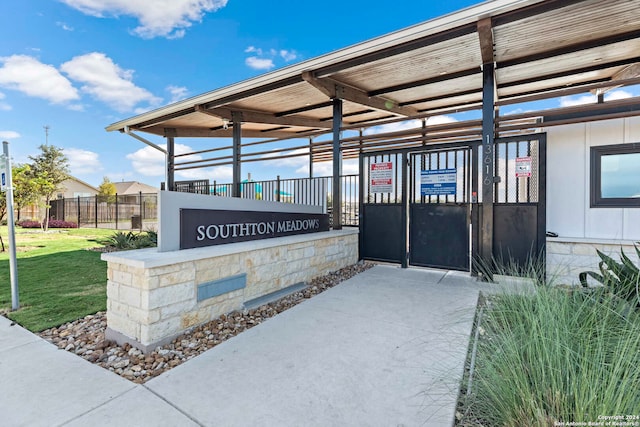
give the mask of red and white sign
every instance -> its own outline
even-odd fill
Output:
[[[394,166],[392,162],[382,162],[380,163],[374,163],[370,164],[369,178],[370,182],[370,193],[389,193],[393,191]]]
[[[519,157],[515,159],[515,163],[516,177],[531,177],[532,165],[532,157]]]

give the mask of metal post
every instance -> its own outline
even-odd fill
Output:
[[[482,145],[483,149],[482,154],[482,213],[481,236],[481,257],[488,267],[492,261],[493,255],[493,214],[494,192],[494,150],[495,128],[495,84],[494,63],[483,64],[483,98],[482,121],[482,132],[483,138]]]
[[[408,193],[409,181],[409,175],[408,171],[409,165],[409,155],[407,152],[403,152],[401,156],[401,177],[402,181],[401,185],[402,197],[401,195],[402,211],[402,228],[403,232],[401,240],[402,251],[401,254],[401,268],[408,268],[409,260],[409,200],[410,198]],[[396,154],[396,163],[398,158]]]
[[[98,200],[98,196],[97,194],[94,198],[95,212],[95,227],[97,230],[98,226],[98,207],[99,209]]]
[[[172,128],[165,128],[165,135],[167,139],[167,157],[166,161],[167,171],[167,176],[166,180],[167,184],[167,191],[175,191],[175,142],[176,130]]]
[[[142,231],[142,225],[144,217],[143,214],[143,202],[142,193],[143,192],[139,191],[139,206],[140,224],[141,228],[140,228]]]
[[[232,157],[233,179],[232,197],[241,197],[241,189],[240,185],[241,181],[241,138],[242,132],[241,127],[242,117],[242,113],[238,112],[232,112],[233,134],[233,148]]]
[[[81,211],[80,200],[80,196],[77,196],[77,224],[79,229],[80,227],[80,221]]]
[[[336,98],[332,100],[333,104],[333,160],[332,205],[333,227],[334,230],[338,230],[342,229],[341,214],[341,186],[342,164],[342,155],[340,147],[341,139],[341,130],[343,114],[343,104],[341,99]]]
[[[279,202],[281,201],[281,186],[280,177],[281,176],[277,175],[276,184],[276,201]]]
[[[118,201],[118,195],[116,192],[115,197],[115,228],[117,231],[118,227],[119,212]]]
[[[14,215],[14,209],[12,181],[11,160],[9,150],[9,143],[6,141],[3,142],[3,152],[5,165],[6,181],[6,201],[8,217],[9,249],[10,247],[10,276],[11,286],[12,310],[16,310],[19,309],[19,300],[18,277],[16,250]]]
[[[313,146],[312,148],[313,139],[311,136],[309,139],[309,177],[310,179],[313,178],[313,157],[314,159],[313,152]]]

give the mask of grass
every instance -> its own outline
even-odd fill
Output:
[[[102,246],[113,233],[113,230],[94,229],[77,229],[51,230],[47,234],[38,230],[16,228],[16,238],[20,310],[8,313],[8,317],[30,330],[36,332],[106,309],[106,263],[100,260],[100,253],[86,250],[88,248]],[[0,311],[9,311],[11,307],[11,297],[7,227],[0,227],[0,234],[8,250],[0,253]]]
[[[472,426],[552,426],[560,423],[597,422],[599,416],[640,415],[640,314],[631,310],[626,302],[597,290],[587,293],[583,291],[541,286],[533,296],[503,295],[489,301],[479,327],[480,337],[471,391],[463,399],[466,415],[459,425]]]

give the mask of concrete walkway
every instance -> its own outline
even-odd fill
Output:
[[[466,274],[422,269],[401,269],[394,266],[377,266],[225,342],[143,385],[137,385],[52,345],[0,316],[0,424],[15,426],[280,426],[452,426],[457,398],[480,285]]]

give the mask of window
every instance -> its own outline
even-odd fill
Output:
[[[640,207],[640,143],[632,143],[630,144],[623,144],[591,147],[591,207]]]

